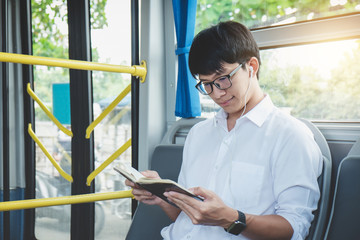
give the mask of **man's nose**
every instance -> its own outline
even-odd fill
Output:
[[[226,90],[224,90],[220,89],[215,86],[213,86],[213,90],[212,94],[214,98],[219,98],[226,94]]]

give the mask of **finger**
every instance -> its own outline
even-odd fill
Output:
[[[133,188],[136,186],[134,183],[126,179],[125,181],[125,185],[130,187]]]
[[[192,206],[187,204],[183,201],[180,200],[176,198],[173,198],[169,197],[168,199],[181,209],[191,220],[193,224],[200,224],[199,220],[200,216],[198,209],[197,209]]]
[[[149,178],[160,179],[160,178],[159,174],[155,171],[149,170],[147,170],[140,173],[144,175],[144,176]]]
[[[197,209],[200,207],[198,202],[200,202],[184,194],[179,193],[171,191],[171,192],[164,193],[164,194],[169,200],[177,205],[178,205],[179,208],[182,208],[188,211],[192,211]]]
[[[152,196],[152,193],[140,188],[134,188],[132,191],[133,194],[136,195]]]
[[[196,187],[194,188],[190,188],[189,190],[194,193],[194,195],[200,196],[205,199],[208,199],[213,197],[214,193],[212,191],[205,189],[201,187]]]
[[[185,203],[186,204],[194,207],[195,208],[199,208],[201,203],[201,201],[197,200],[194,198],[181,193],[176,192],[172,191],[171,191],[167,193],[170,198],[173,199],[180,200],[180,201]]]

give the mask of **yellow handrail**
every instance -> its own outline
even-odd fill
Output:
[[[42,102],[35,93],[36,92],[33,92],[31,88],[30,83],[28,83],[27,86],[27,91],[30,96],[35,100],[45,113],[55,124],[59,129],[67,135],[71,137],[73,136],[73,135],[72,131],[69,130],[60,123],[56,118],[48,109]]]
[[[109,125],[113,125],[114,124],[122,118],[124,114],[125,115],[130,109],[131,108],[126,108],[126,107],[124,108],[114,116],[111,120],[106,123],[104,128],[106,132],[109,127]]]
[[[127,190],[125,191],[112,192],[102,193],[86,194],[69,196],[57,197],[52,198],[34,199],[24,200],[12,201],[0,202],[0,211],[9,211],[14,210],[44,207],[62,205],[83,203],[99,201],[116,199],[121,198],[133,198],[131,191],[133,190]]]
[[[91,137],[89,136],[96,126],[98,124],[115,108],[117,104],[119,104],[122,99],[131,91],[131,84],[130,84],[115,98],[103,112],[89,125],[86,130],[86,136],[85,136],[87,139]]]
[[[71,157],[64,148],[58,141],[55,141],[55,144],[59,151],[58,152],[63,155],[67,162],[71,164],[72,163],[72,159]]]
[[[126,150],[131,146],[131,139],[130,139],[123,145],[114,153],[97,168],[87,177],[87,185],[90,186],[93,179],[104,169],[119,156]]]
[[[63,178],[70,182],[73,182],[73,180],[72,176],[66,173],[54,159],[41,142],[35,134],[32,129],[32,126],[30,122],[28,125],[28,132],[29,134],[32,138],[39,146],[43,152],[58,171]]]
[[[127,66],[107,64],[103,63],[99,63],[83,61],[66,59],[54,58],[35,56],[19,54],[9,53],[0,52],[0,61],[5,62],[19,63],[24,64],[37,65],[41,65],[66,68],[84,70],[94,70],[111,72],[124,73],[128,73],[134,76],[139,76],[141,82],[144,82],[147,73],[146,62],[142,60],[140,65]]]

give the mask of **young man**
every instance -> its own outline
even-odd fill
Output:
[[[204,30],[195,37],[189,55],[190,72],[198,79],[197,89],[203,94],[208,95],[222,108],[213,119],[208,119],[197,124],[189,131],[184,148],[183,162],[178,182],[205,200],[200,201],[176,192],[165,193],[167,197],[180,208],[178,209],[128,182],[126,184],[134,188],[133,193],[136,199],[148,204],[158,204],[174,222],[160,233],[166,239],[305,239],[320,195],[317,180],[322,168],[322,158],[321,153],[310,131],[298,120],[282,112],[272,104],[270,97],[262,92],[258,82],[260,59],[258,47],[249,30],[242,24],[230,21],[222,23]],[[157,172],[147,171],[142,174],[148,177],[158,178]]]

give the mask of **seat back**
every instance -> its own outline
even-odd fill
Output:
[[[171,224],[171,221],[161,208],[157,206],[153,206],[140,203],[135,213],[129,230],[126,239],[127,240],[151,239],[153,240],[162,239],[160,233],[162,228]],[[168,144],[166,145],[160,145],[156,147],[152,157],[151,164],[151,169],[157,171],[161,178],[177,181],[181,166],[182,162],[183,145],[172,145]]]
[[[311,240],[318,240],[323,238],[326,229],[327,223],[327,219],[329,214],[330,208],[330,201],[331,179],[332,166],[331,157],[331,153],[325,138],[318,128],[314,124],[309,121],[304,119],[299,119],[306,124],[308,128],[313,132],[314,138],[320,149],[322,153],[323,157],[323,167],[322,172],[318,179],[318,182],[321,194],[318,204],[318,208],[314,212],[314,218],[311,225],[308,235],[306,239]]]
[[[329,223],[326,230],[325,239],[329,240],[346,239],[359,239],[360,233],[360,229],[357,221],[359,217],[360,213],[360,148],[360,138],[353,146],[347,156],[339,164],[337,177],[335,187],[333,203],[330,216]]]

